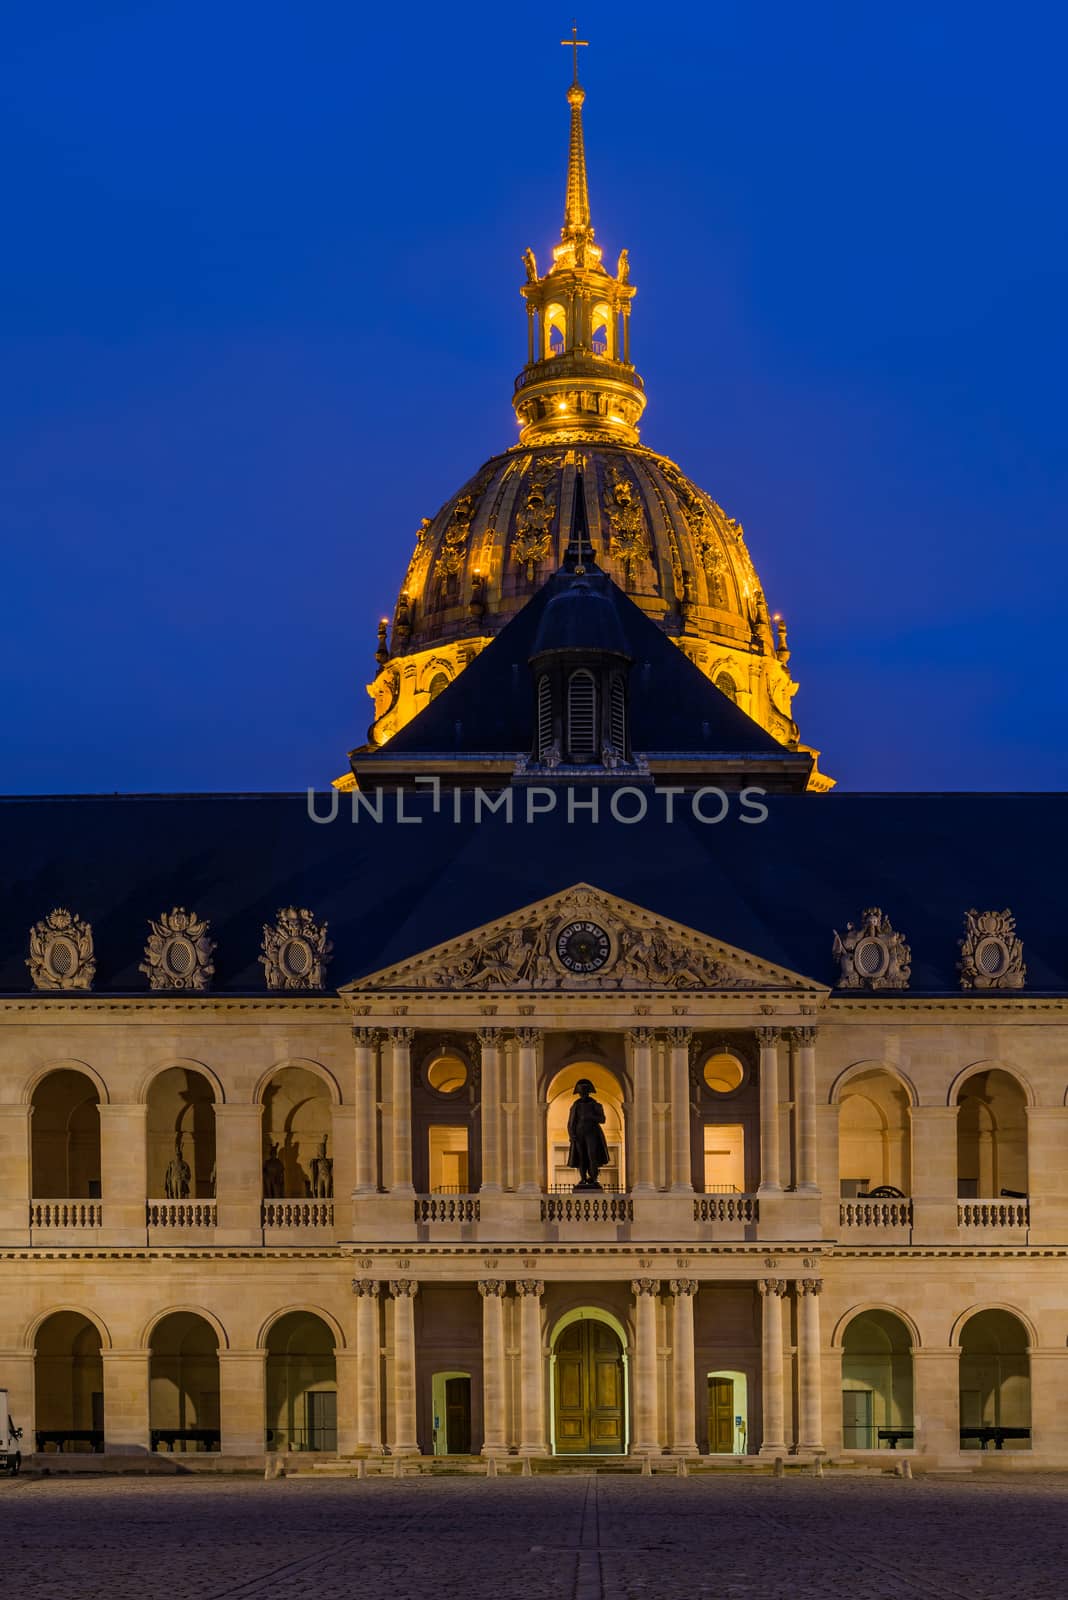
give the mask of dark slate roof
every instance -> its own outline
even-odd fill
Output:
[[[265,992],[259,956],[262,926],[286,905],[306,906],[329,923],[335,951],[329,979],[339,986],[583,880],[820,982],[833,983],[832,931],[878,904],[912,943],[912,991],[958,991],[957,946],[966,910],[1011,907],[1024,943],[1029,991],[1068,991],[1068,938],[1057,880],[1068,823],[1068,795],[769,795],[767,821],[743,824],[737,795],[720,825],[698,824],[686,802],[668,825],[663,797],[652,797],[648,818],[634,825],[579,819],[568,825],[563,795],[557,811],[528,824],[491,818],[472,823],[472,796],[464,797],[462,823],[430,812],[430,796],[403,795],[400,802],[418,825],[396,823],[397,796],[383,796],[386,822],[351,821],[352,796],[318,795],[322,815],[337,799],[338,820],[316,825],[303,795],[92,797],[0,801],[0,992],[28,993],[28,928],[59,905],[90,921],[96,942],[97,992],[147,992],[147,979],[138,972],[149,919],[178,904],[209,918],[217,945],[214,989],[231,993]]]
[[[674,752],[717,754],[784,754],[784,747],[721,692],[607,575],[591,566],[583,581],[564,570],[553,575],[451,685],[386,743],[380,754],[384,760],[430,752],[452,755],[527,752],[532,743],[532,683],[529,665],[543,614],[552,600],[580,581],[589,585],[590,609],[596,608],[598,635],[604,631],[598,616],[607,598],[614,607],[626,653],[633,659],[630,675],[630,723],[632,748],[643,753]]]

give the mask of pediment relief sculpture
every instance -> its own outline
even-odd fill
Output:
[[[705,937],[593,889],[580,887],[529,908],[360,981],[351,988],[398,988],[424,990],[577,990],[591,987],[606,991],[659,989],[677,991],[795,988],[807,986],[805,979],[716,944]]]

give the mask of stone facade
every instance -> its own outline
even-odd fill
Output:
[[[401,988],[385,973],[335,994],[249,998],[148,993],[138,998],[30,994],[0,1002],[0,1381],[27,1430],[113,1451],[198,1447],[245,1459],[277,1447],[367,1453],[548,1453],[561,1448],[565,1330],[596,1322],[619,1344],[621,1448],[635,1454],[728,1450],[745,1456],[909,1450],[928,1464],[1068,1464],[1068,1334],[1063,1287],[1068,1243],[1068,1018],[1064,1001],[1007,992],[946,998],[830,992],[723,948],[724,969],[749,962],[750,988],[606,992],[593,982],[568,989]],[[581,1071],[607,1103],[617,1183],[601,1194],[573,1195],[561,1181],[552,1131],[561,1096]],[[734,1130],[745,1183],[719,1183],[707,1129]],[[186,1198],[164,1199],[163,1166],[177,1139],[191,1174]],[[710,1379],[728,1374],[732,1437],[714,1436]],[[332,1163],[332,1195],[312,1194],[310,1161],[326,1139]],[[736,1061],[741,1082],[710,1088],[706,1062]],[[464,1384],[451,1440],[443,1410],[450,1376]],[[263,1190],[272,1149],[282,1175],[270,1199]]]

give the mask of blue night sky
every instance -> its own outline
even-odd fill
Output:
[[[0,515],[5,599],[0,671],[5,717],[0,788],[13,792],[293,789],[328,781],[366,731],[377,617],[391,608],[419,523],[516,432],[508,397],[526,352],[520,253],[529,243],[543,260],[559,232],[564,186],[570,12],[515,6],[366,7],[347,3],[53,3],[6,8],[0,98],[5,240],[0,256]],[[771,4],[589,5],[580,18],[593,221],[609,258],[628,245],[636,286],[632,349],[650,396],[642,439],[671,456],[743,523],[771,605],[789,619],[800,728],[845,789],[1068,788],[1063,731],[1068,254],[1064,12],[1050,4]]]

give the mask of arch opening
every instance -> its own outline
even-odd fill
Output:
[[[63,1067],[47,1074],[35,1087],[31,1100],[31,1192],[36,1197],[56,1199],[101,1198],[100,1096],[97,1087],[86,1073]]]
[[[181,1311],[164,1316],[153,1328],[149,1342],[149,1406],[151,1448],[179,1452],[220,1450],[220,1383],[217,1332],[208,1320],[197,1313]]]
[[[337,1391],[335,1345],[332,1331],[323,1319],[309,1312],[296,1311],[284,1314],[271,1326],[266,1339],[266,1448],[270,1451],[337,1451]]]
[[[1023,1198],[1028,1194],[1028,1171],[1026,1094],[1017,1080],[1005,1071],[995,1068],[969,1076],[958,1092],[957,1145],[958,1198],[981,1199],[1009,1196]]]
[[[35,1424],[37,1449],[46,1451],[102,1451],[104,1447],[104,1409],[102,1344],[100,1331],[89,1318],[75,1311],[60,1311],[46,1317],[37,1330],[34,1350]]]
[[[263,1186],[265,1199],[306,1198],[315,1192],[316,1161],[331,1159],[330,1138],[332,1127],[331,1099],[326,1084],[314,1073],[303,1067],[287,1066],[273,1073],[263,1090]]]
[[[887,1310],[871,1310],[856,1315],[845,1329],[842,1342],[842,1420],[844,1449],[911,1448],[914,1443],[914,1387],[911,1331],[902,1318]]]
[[[1030,1342],[1025,1324],[1010,1311],[990,1308],[969,1318],[960,1332],[960,1441],[962,1450],[985,1448],[992,1441],[997,1449],[1029,1449],[1031,1444],[1031,1399]]]
[[[216,1162],[215,1098],[213,1087],[207,1077],[193,1069],[177,1066],[163,1070],[152,1080],[147,1097],[147,1190],[149,1197],[209,1199],[214,1197]]]
[[[873,1068],[851,1077],[842,1091],[839,1116],[839,1192],[844,1199],[862,1196],[878,1189],[889,1189],[904,1197],[911,1193],[911,1127],[908,1092],[893,1074],[881,1068]]]

